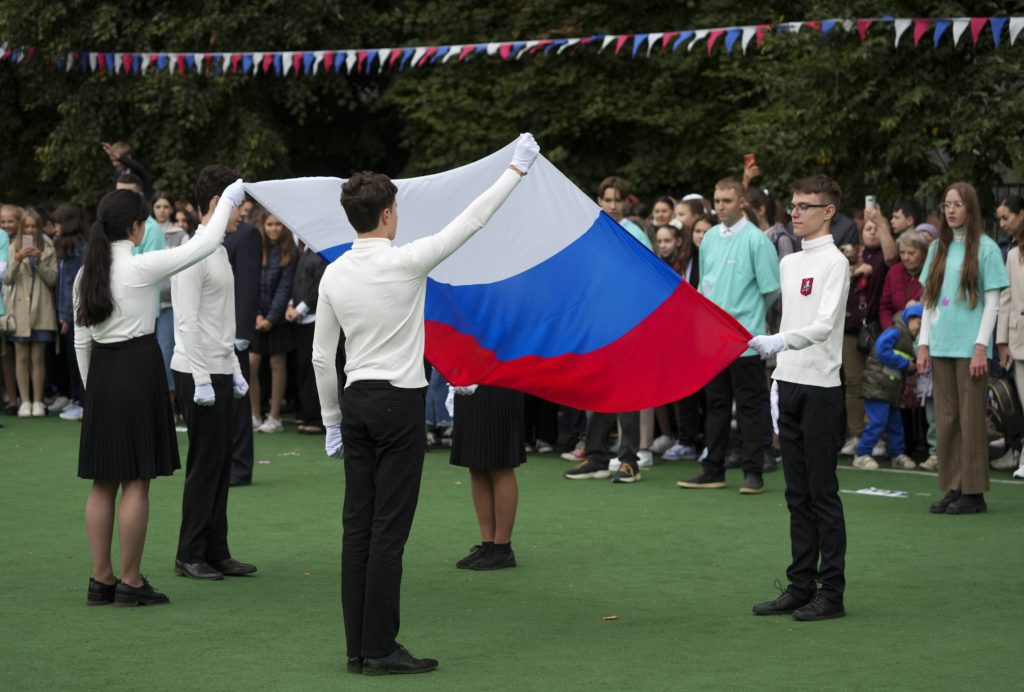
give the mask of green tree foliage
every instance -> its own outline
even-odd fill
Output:
[[[70,197],[91,205],[110,184],[111,170],[98,141],[128,140],[161,186],[186,196],[199,167],[214,160],[237,167],[250,179],[301,175],[344,174],[370,167],[396,175],[416,175],[447,169],[478,158],[528,129],[536,134],[548,156],[588,192],[608,173],[625,175],[641,195],[706,191],[718,177],[740,173],[743,152],[756,151],[766,185],[782,191],[793,178],[821,171],[837,177],[851,201],[872,192],[887,202],[904,195],[932,196],[955,178],[973,181],[984,195],[1021,160],[1023,46],[994,48],[989,28],[975,48],[967,35],[953,48],[949,31],[936,49],[930,31],[915,49],[910,30],[894,49],[892,24],[873,27],[863,45],[855,32],[769,34],[762,49],[724,54],[722,39],[710,57],[702,43],[687,51],[642,51],[634,61],[629,42],[619,55],[589,48],[569,54],[527,56],[511,62],[478,55],[468,61],[375,75],[261,76],[151,75],[136,77],[56,71],[43,60],[0,68],[0,198],[27,202]],[[905,2],[764,2],[748,6],[716,0],[673,2],[473,2],[469,0],[323,3],[309,0],[205,3],[192,10],[177,2],[0,0],[0,39],[36,47],[41,57],[62,56],[72,49],[170,51],[298,50],[458,43],[695,28],[831,17],[921,16],[921,8]],[[989,2],[938,4],[926,16],[1006,15],[1015,11]]]

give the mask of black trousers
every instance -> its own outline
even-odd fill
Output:
[[[304,325],[296,324],[293,330],[295,341],[295,363],[297,379],[296,390],[298,405],[302,420],[305,425],[322,425],[321,408],[316,385],[314,370],[312,365],[313,340],[315,324]]]
[[[538,440],[542,440],[553,445],[558,442],[558,405],[527,393],[524,397],[524,425],[525,439],[528,444],[532,444]]]
[[[585,453],[587,460],[604,467],[608,466],[611,456],[608,440],[609,435],[617,422],[621,425],[621,434],[618,457],[623,462],[636,462],[639,445],[639,422],[640,414],[638,411],[615,414],[592,412],[589,418],[586,432]]]
[[[242,403],[234,407],[233,420],[231,427],[232,460],[230,478],[231,482],[247,484],[251,483],[254,463],[253,432],[251,410],[245,398]],[[250,383],[249,350],[240,351],[236,349],[236,354],[242,374],[246,381]]]
[[[195,385],[191,374],[172,371],[178,405],[187,427],[189,443],[182,506],[182,517],[177,554],[177,558],[184,562],[218,561],[230,558],[227,540],[227,503],[232,459],[231,448],[234,409],[244,406],[237,406],[233,397],[232,376],[211,374],[211,382],[216,398],[214,405],[209,407],[196,405],[193,400]]]
[[[728,451],[733,399],[736,404],[737,421],[742,434],[739,456],[744,474],[763,474],[763,442],[765,434],[765,413],[769,408],[764,362],[758,356],[739,357],[706,385],[707,411],[705,434],[708,453],[705,469],[708,474],[724,475],[724,461]]]
[[[792,562],[787,572],[791,590],[805,596],[813,595],[820,582],[820,591],[831,601],[842,602],[845,583],[846,530],[836,471],[839,447],[844,424],[839,416],[844,404],[842,387],[827,388],[779,382],[780,421],[779,430],[790,522]]]
[[[417,505],[426,445],[424,430],[426,389],[402,389],[381,381],[359,381],[348,387],[342,400],[342,432],[345,451],[345,489],[341,565],[342,581],[341,596],[349,657],[384,657],[397,649],[396,639],[400,624],[400,594],[403,554]]]

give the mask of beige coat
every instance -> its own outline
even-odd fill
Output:
[[[13,287],[13,299],[5,300],[5,310],[15,316],[16,328],[15,337],[30,337],[32,329],[56,331],[57,327],[53,288],[57,282],[58,268],[55,250],[52,244],[44,241],[34,276],[28,258],[18,261],[14,259],[16,252],[12,243],[10,250],[7,273],[4,279],[5,287],[5,297],[10,298],[10,292]]]

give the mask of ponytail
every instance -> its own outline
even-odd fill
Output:
[[[89,231],[89,240],[79,280],[79,304],[76,315],[76,324],[80,326],[95,326],[109,318],[115,307],[111,288],[112,242],[127,239],[135,223],[144,221],[149,216],[141,196],[127,190],[116,190],[104,196],[97,209],[96,219]]]

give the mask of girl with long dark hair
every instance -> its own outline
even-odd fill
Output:
[[[232,208],[239,206],[244,196],[240,180],[223,191],[209,226],[200,229],[190,244],[133,256],[132,251],[143,239],[148,211],[144,201],[134,192],[116,189],[100,201],[82,268],[74,285],[75,345],[78,363],[85,385],[85,410],[80,442],[78,476],[93,481],[86,505],[85,520],[93,567],[87,598],[87,604],[131,606],[167,603],[170,599],[154,589],[139,572],[148,524],[148,491],[151,478],[171,474],[180,467],[177,441],[161,354],[154,335],[157,307],[154,293],[161,281],[210,255],[221,245]],[[110,556],[117,488],[122,488],[118,519],[120,543],[120,581],[115,577]]]
[[[1012,238],[1014,245],[1007,255],[1006,266],[1010,286],[1003,290],[1000,297],[1000,306],[997,333],[998,358],[1003,368],[1008,370],[1012,367],[1012,372],[1019,392],[1024,392],[1024,320],[1019,316],[1024,315],[1024,201],[1018,196],[1009,196],[1002,200],[996,211],[1001,229]],[[1024,465],[1014,471],[1015,478],[1024,478]]]
[[[86,237],[88,226],[84,211],[77,205],[65,202],[56,208],[51,217],[57,236],[55,247],[58,264],[57,307],[60,335],[67,354],[74,354],[74,338],[73,287],[75,279],[82,265],[87,247]],[[69,404],[59,415],[64,420],[81,420],[83,413],[81,405],[84,389],[76,358],[68,356],[67,361],[69,377]]]
[[[988,360],[991,356],[991,337],[998,318],[1000,291],[1010,284],[998,245],[983,232],[978,194],[970,183],[956,182],[945,190],[941,207],[944,212],[937,241],[931,245],[922,272],[924,288],[923,301],[925,308],[919,340],[917,367],[920,372],[933,371],[933,393],[936,415],[939,485],[945,496],[929,508],[932,513],[967,514],[987,511],[983,495],[989,489],[987,428],[986,424]]]

